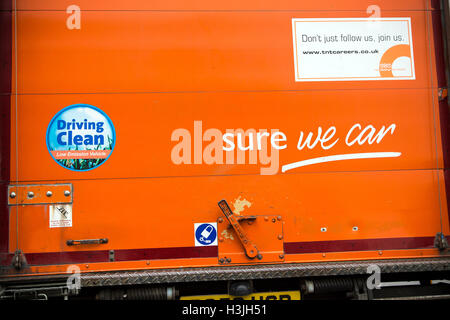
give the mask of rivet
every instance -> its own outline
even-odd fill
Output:
[[[276,221],[275,217],[274,219],[273,217],[272,222],[275,223]]]
[[[47,197],[51,197],[52,196],[52,192],[51,191],[47,191],[46,195]]]
[[[283,239],[283,235],[279,234],[278,237],[279,240],[282,240]]]
[[[327,228],[326,227],[322,227],[321,230],[321,232],[327,232]]]
[[[354,231],[358,231],[360,229],[356,226],[355,226],[351,229]]]
[[[268,221],[269,218],[266,216],[264,218],[265,221]]]
[[[27,195],[28,197],[29,198],[33,198],[34,196],[34,194],[31,190],[30,193],[29,191]]]
[[[382,255],[382,251],[381,250],[377,253],[380,255]]]
[[[324,253],[323,252],[322,257],[326,257],[326,254]]]
[[[146,264],[149,265],[150,265],[150,261],[146,261]]]
[[[70,196],[71,192],[69,190],[65,190],[67,191],[64,191],[64,195],[67,197]]]
[[[10,198],[14,199],[16,197],[16,193],[15,192],[11,192],[10,194]]]
[[[89,265],[87,264],[84,266],[87,268],[89,268]]]
[[[219,263],[222,263],[220,264],[224,263],[224,259],[222,257],[220,260],[219,258]]]
[[[281,216],[277,216],[277,218],[280,222],[282,218]]]
[[[219,241],[222,242],[224,241],[224,238],[223,237],[219,237]]]
[[[223,222],[223,218],[221,217],[219,217],[218,220],[219,223],[222,223]]]
[[[282,255],[281,253],[279,256],[280,259],[283,259],[284,257],[283,253]]]

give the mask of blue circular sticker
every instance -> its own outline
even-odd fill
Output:
[[[198,225],[195,231],[195,236],[196,240],[199,244],[200,245],[210,245],[215,244],[215,243],[217,236],[217,232],[215,227],[211,224],[207,223],[203,223]]]
[[[113,123],[106,113],[94,106],[86,104],[75,104],[64,108],[56,114],[50,122],[46,135],[46,143],[50,154],[57,163],[65,168],[76,171],[86,171],[94,169],[104,163],[110,156],[114,148],[116,138]]]

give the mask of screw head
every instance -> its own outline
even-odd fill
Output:
[[[28,198],[33,198],[34,197],[34,193],[31,191],[27,193]]]
[[[64,191],[64,195],[67,197],[70,196],[71,192],[69,190],[65,190],[67,191]]]
[[[16,197],[16,193],[15,192],[11,192],[10,194],[10,198],[14,199]]]
[[[53,193],[51,191],[47,191],[46,195],[47,197],[51,197]]]

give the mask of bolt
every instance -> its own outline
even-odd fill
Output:
[[[229,263],[231,263],[231,258],[227,258],[226,261]]]
[[[280,259],[283,259],[284,257],[283,253],[282,255],[281,253],[279,256]]]
[[[326,254],[324,253],[323,252],[322,257],[326,257]]]
[[[16,196],[16,193],[15,192],[11,192],[10,195],[10,196],[13,200]]]
[[[275,217],[274,219],[273,217],[272,222],[275,223],[276,221]]]
[[[377,253],[380,255],[382,255],[382,251],[381,250]]]
[[[150,261],[146,261],[146,264],[149,265],[150,265]]]
[[[87,268],[89,268],[89,265],[87,264],[84,266]]]
[[[278,237],[279,240],[282,240],[283,239],[283,235],[279,234]]]
[[[220,264],[224,263],[224,259],[222,257],[220,260],[219,258],[219,263],[222,263]]]
[[[277,218],[280,222],[282,218],[281,216],[277,216]]]
[[[47,197],[51,197],[52,196],[52,192],[51,191],[47,191],[46,195]]]
[[[218,220],[219,223],[222,223],[223,222],[223,218],[221,217],[219,217]]]
[[[258,254],[257,257],[258,260],[260,260],[264,257],[260,254]]]
[[[27,198],[31,198],[30,199],[34,197],[34,194],[31,190],[30,192],[28,192],[27,196],[29,197]]]
[[[67,191],[64,191],[64,195],[67,197],[70,196],[71,192],[69,190],[65,190]]]

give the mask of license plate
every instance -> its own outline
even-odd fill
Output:
[[[180,297],[180,300],[253,300],[257,301],[264,300],[301,300],[300,291],[280,291],[278,292],[265,292],[255,293],[245,296],[233,296],[225,294],[205,295],[188,296],[184,296]]]

